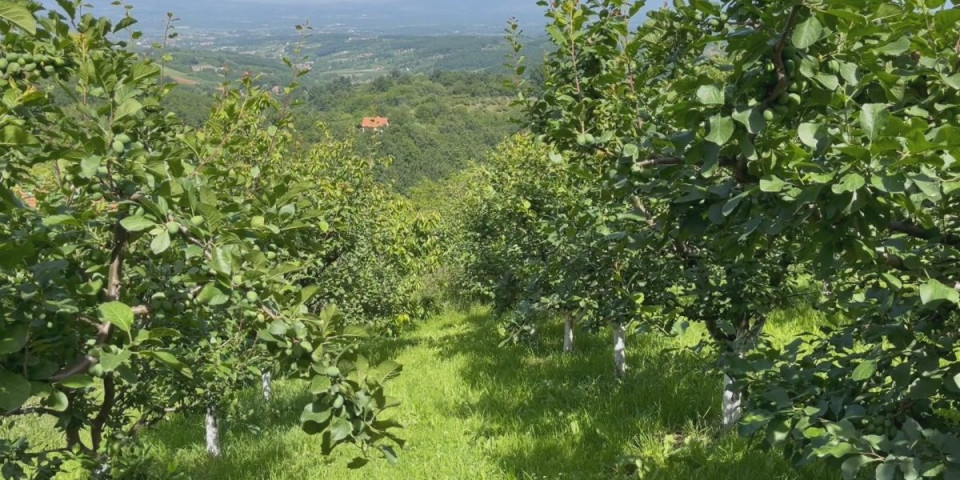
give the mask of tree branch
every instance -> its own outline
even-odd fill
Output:
[[[939,231],[935,229],[928,229],[909,223],[901,221],[890,222],[888,227],[891,231],[908,235],[912,237],[928,240],[933,240],[945,244],[953,246],[960,246],[960,236],[949,234],[943,234]]]
[[[651,167],[681,165],[685,162],[682,158],[674,157],[663,157],[659,158],[654,158],[634,163],[634,169],[643,169]]]
[[[801,5],[796,5],[791,11],[783,32],[776,46],[773,58],[776,68],[778,82],[768,96],[764,101],[764,105],[769,105],[788,89],[790,84],[790,79],[788,75],[783,57],[783,52],[797,23],[800,11],[804,7]]]

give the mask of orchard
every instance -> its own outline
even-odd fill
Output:
[[[960,365],[957,344],[960,298],[960,196],[960,9],[943,0],[680,0],[648,12],[643,2],[623,0],[542,0],[550,49],[539,65],[524,57],[525,37],[517,21],[507,26],[521,130],[488,158],[434,186],[430,209],[375,180],[384,162],[360,156],[352,141],[321,130],[310,145],[293,126],[297,96],[272,95],[249,76],[223,86],[203,127],[186,127],[162,102],[175,86],[164,77],[165,62],[134,53],[127,40],[141,38],[129,13],[117,23],[87,13],[79,0],[58,0],[59,10],[50,12],[31,2],[0,2],[0,427],[46,418],[63,438],[62,446],[0,436],[0,464],[4,478],[46,478],[77,466],[96,478],[120,478],[137,463],[142,432],[180,414],[204,418],[206,451],[221,456],[220,419],[252,388],[270,403],[273,379],[293,379],[310,393],[298,424],[328,454],[340,447],[355,447],[351,469],[378,457],[394,463],[401,440],[390,388],[403,367],[392,359],[373,366],[363,354],[374,339],[406,335],[406,325],[434,314],[433,288],[461,302],[488,302],[499,321],[503,350],[536,342],[543,332],[561,332],[564,364],[575,362],[584,337],[609,334],[610,379],[617,386],[646,380],[630,370],[633,341],[705,332],[693,350],[719,385],[709,420],[717,437],[739,434],[802,467],[821,464],[843,478],[960,479]],[[820,312],[820,324],[783,342],[770,335],[771,320],[801,307]],[[453,363],[453,340],[427,346]],[[291,93],[305,75],[289,57]],[[434,371],[414,373],[430,382]]]

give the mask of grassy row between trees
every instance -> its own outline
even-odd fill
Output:
[[[499,321],[487,307],[463,311],[447,310],[400,337],[383,339],[367,347],[371,360],[396,359],[409,372],[432,372],[428,381],[414,375],[403,375],[390,386],[404,406],[396,418],[405,425],[406,446],[399,464],[373,463],[359,471],[346,468],[353,453],[346,449],[326,459],[307,433],[291,428],[309,394],[307,382],[278,380],[272,402],[264,404],[259,389],[246,389],[235,406],[223,413],[224,458],[211,459],[204,449],[201,416],[176,415],[145,434],[143,478],[176,478],[177,473],[184,477],[210,479],[278,479],[301,478],[354,479],[429,478],[440,479],[600,479],[635,478],[638,471],[646,478],[660,480],[713,479],[768,480],[828,479],[837,477],[819,468],[795,472],[779,453],[763,451],[749,441],[719,431],[712,418],[719,407],[712,392],[720,387],[716,378],[708,375],[702,361],[681,347],[694,345],[705,332],[696,328],[673,340],[651,335],[631,345],[628,352],[634,371],[620,381],[609,372],[608,346],[600,337],[585,338],[575,356],[561,354],[559,324],[549,327],[538,343],[502,348],[494,332]],[[811,328],[823,322],[810,311],[784,312],[772,321],[771,332],[777,341],[785,342],[798,332],[798,323]],[[20,424],[7,432],[50,441],[55,428],[47,421]],[[786,320],[787,316],[803,316],[801,322]],[[67,474],[60,478],[85,478],[80,474]]]

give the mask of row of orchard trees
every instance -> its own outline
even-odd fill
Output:
[[[372,180],[376,164],[353,154],[352,144],[328,138],[317,145],[300,145],[285,104],[253,86],[251,78],[223,91],[204,129],[188,129],[160,105],[172,86],[162,81],[162,67],[131,52],[125,43],[112,40],[135,22],[129,15],[117,23],[81,12],[81,0],[58,0],[61,12],[0,0],[0,238],[0,425],[10,425],[30,416],[53,417],[64,444],[47,450],[24,439],[0,438],[0,462],[5,478],[47,478],[71,460],[99,472],[120,473],[139,432],[178,411],[207,413],[208,451],[219,456],[216,420],[241,389],[278,376],[308,379],[313,398],[300,417],[303,429],[318,436],[326,451],[346,442],[362,448],[358,466],[374,450],[393,460],[396,423],[383,415],[396,402],[385,395],[382,384],[401,370],[393,361],[372,367],[357,351],[363,328],[377,322],[389,325],[424,310],[415,296],[420,271],[431,255],[433,219],[417,216],[407,204]]]
[[[537,321],[561,317],[568,325],[564,348],[573,348],[572,324],[613,326],[617,373],[624,373],[624,326],[634,323],[655,331],[688,321],[703,322],[717,347],[725,374],[723,422],[787,448],[802,462],[820,458],[837,461],[848,479],[868,470],[879,479],[960,478],[958,322],[960,223],[957,214],[960,173],[960,10],[941,0],[777,0],[679,1],[639,19],[643,3],[620,0],[544,0],[554,49],[545,59],[543,89],[522,101],[533,135],[507,144],[481,174],[483,187],[466,199],[459,250],[468,277],[510,315],[518,332],[536,329]],[[839,327],[803,336],[783,347],[772,346],[761,334],[771,312],[799,301],[842,317]]]

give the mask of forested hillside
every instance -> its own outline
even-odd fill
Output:
[[[358,147],[372,155],[393,158],[393,163],[380,169],[377,177],[403,192],[425,180],[434,181],[442,179],[462,169],[470,162],[480,160],[519,128],[510,120],[518,113],[510,107],[508,77],[498,75],[462,72],[436,72],[430,75],[393,73],[364,84],[352,84],[345,79],[306,89],[303,105],[297,109],[297,123],[309,139],[314,123],[319,121],[337,135],[357,136]],[[390,126],[381,132],[359,132],[362,117],[380,116],[389,118]]]

